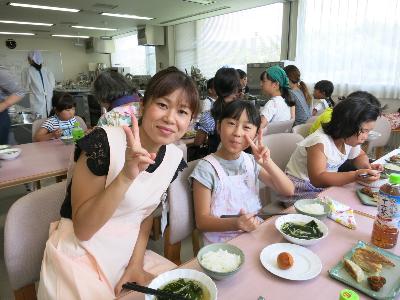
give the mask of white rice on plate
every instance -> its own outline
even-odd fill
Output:
[[[225,250],[219,249],[216,251],[210,251],[203,255],[201,259],[201,263],[205,268],[215,272],[230,272],[236,269],[241,264],[241,259],[239,255],[233,254]]]

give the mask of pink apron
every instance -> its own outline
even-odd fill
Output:
[[[211,207],[211,215],[219,217],[224,214],[238,214],[243,207],[246,213],[251,213],[259,211],[261,207],[260,201],[258,193],[257,180],[253,164],[249,155],[243,152],[240,154],[244,157],[244,161],[246,172],[240,175],[236,175],[228,176],[223,168],[216,158],[212,155],[209,155],[203,159],[207,160],[214,168],[220,180],[219,186],[212,192]],[[203,232],[203,239],[205,244],[224,242],[233,238],[241,233],[237,231],[227,231],[223,232]]]
[[[143,172],[136,178],[126,193],[125,197],[107,223],[88,241],[79,241],[74,234],[72,220],[63,218],[54,227],[46,246],[41,272],[38,294],[38,299],[115,299],[114,288],[121,277],[131,257],[138,235],[141,222],[154,211],[160,202],[161,196],[166,190],[182,158],[182,151],[173,145],[167,145],[163,161],[153,173]],[[105,127],[110,145],[110,164],[109,171],[106,181],[106,187],[114,180],[123,167],[126,147],[125,133],[121,127]],[[145,270],[155,275],[175,267],[173,263],[150,251],[146,251],[145,260]]]

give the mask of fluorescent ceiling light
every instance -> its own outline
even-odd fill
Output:
[[[184,1],[196,3],[200,4],[204,4],[206,5],[211,4],[215,2],[214,0],[182,0]]]
[[[105,13],[101,13],[101,15],[108,16],[124,18],[139,19],[150,20],[155,18],[143,17],[134,15],[124,14]]]
[[[79,9],[75,9],[58,7],[47,6],[41,5],[37,5],[21,3],[9,2],[8,5],[18,7],[33,8],[49,10],[63,11],[66,12],[77,12],[81,11]]]
[[[36,35],[33,33],[28,33],[12,32],[0,32],[0,34],[7,35],[27,35],[31,36],[32,35]]]
[[[5,20],[0,20],[0,23],[13,24],[27,25],[44,26],[52,26],[55,24],[45,23],[28,22],[15,21]]]
[[[50,36],[56,37],[60,37],[73,38],[77,38],[88,39],[89,37],[90,36],[85,36],[71,35],[55,34],[54,34]]]
[[[97,30],[110,31],[115,31],[118,29],[110,28],[92,27],[82,26],[77,26],[73,25],[75,26],[70,26],[74,28],[87,29]]]

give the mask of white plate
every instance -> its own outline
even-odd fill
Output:
[[[287,243],[276,243],[268,246],[263,249],[260,254],[260,259],[263,266],[271,273],[282,278],[293,280],[308,280],[317,276],[322,271],[322,263],[319,257],[310,250],[304,247],[298,245]],[[277,264],[277,256],[282,252],[287,252],[291,254],[294,260],[294,263],[292,267],[286,270],[280,269]]]
[[[10,147],[8,146],[10,145],[0,145],[0,150],[2,150]]]

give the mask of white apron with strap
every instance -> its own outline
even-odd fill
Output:
[[[218,217],[224,214],[238,214],[242,208],[247,213],[253,213],[259,211],[261,207],[258,191],[257,178],[255,178],[254,166],[248,154],[243,152],[240,154],[244,157],[245,173],[238,175],[234,175],[228,176],[223,168],[216,158],[211,154],[202,159],[207,160],[214,168],[220,180],[220,183],[216,190],[213,190],[211,202],[211,215]],[[213,243],[224,242],[233,238],[241,233],[237,231],[227,231],[223,232],[203,232],[203,239],[205,244]]]
[[[113,215],[102,228],[97,231],[89,241],[79,241],[74,234],[72,220],[62,218],[56,230],[51,234],[46,246],[45,254],[42,265],[41,278],[38,295],[40,299],[115,299],[114,288],[121,277],[131,257],[139,232],[141,222],[159,205],[161,196],[166,190],[182,158],[182,151],[173,145],[167,145],[163,161],[153,173],[141,172],[129,188]],[[121,127],[105,127],[110,145],[110,166],[106,181],[106,187],[110,184],[120,172],[124,164],[126,144],[125,133]],[[157,255],[146,252],[144,268],[150,273],[157,274],[172,268],[174,264]],[[157,256],[159,261],[155,263],[148,262],[149,258],[154,260]]]

